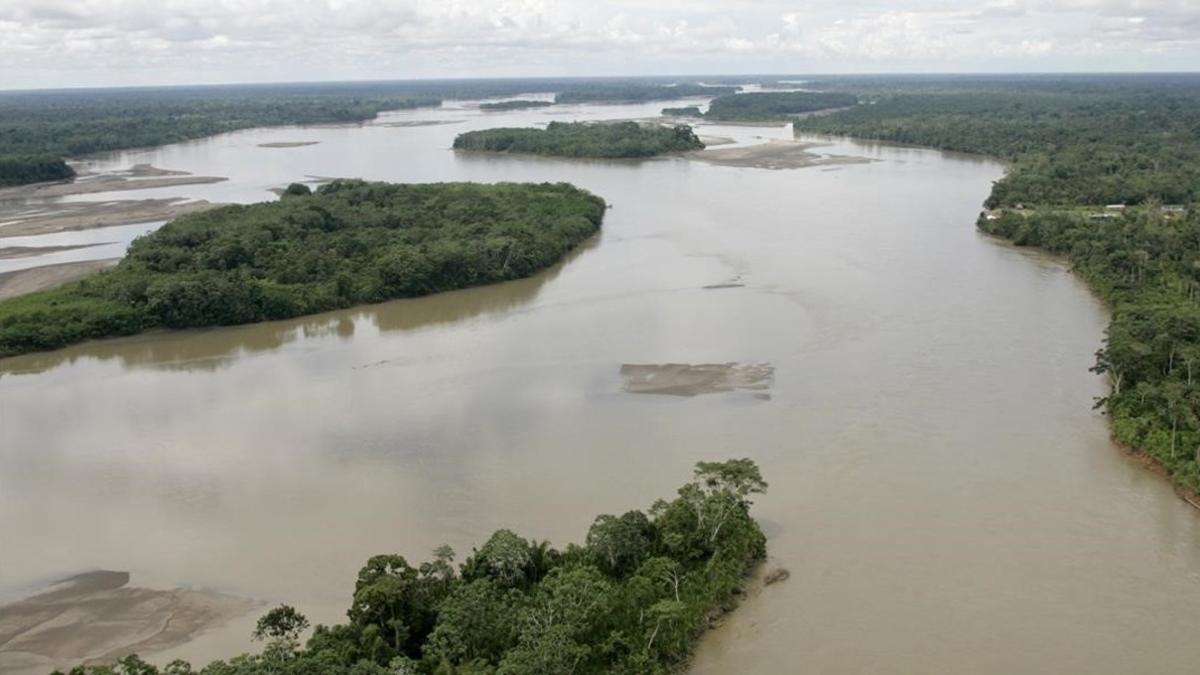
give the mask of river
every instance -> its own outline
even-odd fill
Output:
[[[129,195],[248,202],[274,198],[267,190],[312,176],[351,176],[394,181],[571,181],[611,203],[601,234],[559,266],[528,280],[274,323],[106,341],[0,361],[0,593],[12,594],[87,569],[129,570],[138,586],[210,588],[271,603],[290,602],[318,623],[342,619],[358,568],[372,553],[397,552],[422,561],[443,541],[464,555],[500,526],[559,545],[581,540],[594,514],[644,508],[685,482],[695,461],[748,455],[760,464],[771,488],[754,507],[769,537],[770,565],[789,568],[791,580],[757,591],[700,645],[696,673],[1188,673],[1200,662],[1200,515],[1110,442],[1104,418],[1090,409],[1104,382],[1087,371],[1107,321],[1104,309],[1061,263],[981,236],[972,225],[1000,163],[924,150],[836,140],[818,152],[873,160],[789,170],[721,166],[675,157],[637,163],[459,155],[448,149],[455,134],[471,129],[569,119],[633,118],[654,115],[662,105],[569,107],[487,114],[455,101],[440,109],[388,113],[370,125],[253,130],[93,160],[89,168],[104,172],[141,164],[229,178],[228,182],[138,191]],[[625,393],[621,364],[727,362],[773,365],[771,388],[687,397]],[[249,614],[153,657],[207,660],[251,649]],[[748,144],[790,136],[790,127],[703,126],[700,133]],[[261,143],[312,142],[304,147],[262,148]]]

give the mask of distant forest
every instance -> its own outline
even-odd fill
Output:
[[[751,93],[722,96],[713,100],[704,116],[707,119],[717,121],[785,121],[799,114],[831,109],[856,106],[859,98],[852,93],[836,92],[755,92]]]
[[[461,134],[455,139],[453,148],[461,150],[520,153],[567,157],[594,158],[645,158],[667,153],[704,149],[704,145],[688,125],[665,127],[626,122],[615,123],[552,122],[545,128],[501,128],[473,131]]]
[[[518,99],[495,102],[485,102],[480,105],[480,109],[484,111],[493,112],[546,107],[554,105],[552,101],[534,100],[526,100]]]
[[[521,79],[516,78],[376,82],[54,90],[0,92],[0,187],[72,178],[75,174],[64,160],[92,153],[174,143],[247,128],[299,124],[358,122],[369,120],[382,111],[441,105],[441,100],[507,97],[530,93],[558,93],[558,102],[613,102],[663,100],[688,96],[711,96],[736,92],[737,86],[705,87],[691,81],[681,82],[673,78],[589,78]],[[483,109],[509,110],[503,102]]]
[[[1008,174],[995,184],[979,222],[980,229],[1023,246],[1035,246],[1066,257],[1114,312],[1103,348],[1097,354],[1095,370],[1111,377],[1112,393],[1098,402],[1110,414],[1115,438],[1161,462],[1186,489],[1200,492],[1200,208],[1200,77],[1185,75],[1049,76],[830,78],[824,86],[860,95],[868,104],[829,116],[796,121],[796,132],[855,136],[996,156],[1009,162]]]
[[[57,288],[0,301],[0,357],[56,348],[88,339],[133,334],[150,329],[216,326],[280,319],[366,303],[420,295],[526,277],[554,263],[598,230],[605,210],[604,200],[567,184],[495,184],[449,183],[412,185],[339,181],[321,187],[312,195],[304,185],[292,185],[278,202],[227,206],[181,217],[134,241],[116,268]]]

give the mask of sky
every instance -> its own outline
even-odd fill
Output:
[[[1194,71],[1200,69],[1200,0],[740,0],[0,0],[0,89],[87,86],[476,77],[778,73]]]

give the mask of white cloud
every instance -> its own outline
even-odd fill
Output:
[[[612,0],[603,3],[563,0],[0,0],[0,87],[100,84],[477,76],[709,72],[991,70],[1053,70],[1194,69],[1200,62],[1200,0],[819,0],[800,1]]]

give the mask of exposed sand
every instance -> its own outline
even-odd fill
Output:
[[[53,287],[88,275],[116,264],[119,259],[98,260],[62,263],[9,272],[0,273],[0,300]]]
[[[867,158],[850,156],[824,156],[810,151],[823,144],[806,143],[784,140],[772,140],[766,143],[729,148],[708,149],[688,154],[690,158],[721,166],[760,168],[773,170],[792,169],[820,166],[869,163],[873,160]]]
[[[737,141],[730,137],[710,136],[699,135],[699,139],[704,143],[706,147],[710,147],[733,144]]]
[[[97,571],[78,575],[62,581],[45,592],[0,608],[0,671],[8,675],[44,675],[55,668],[66,670],[75,666],[104,664],[131,653],[148,654],[181,644],[201,631],[251,611],[258,605],[249,600],[212,592],[180,589],[158,590],[128,586],[129,574],[125,572]]]
[[[57,197],[105,192],[168,187],[222,182],[228,179],[221,177],[182,175],[178,172],[170,172],[166,174],[139,174],[129,171],[98,175],[84,175],[71,182],[41,183],[0,189],[0,200]],[[150,167],[151,171],[165,171]]]
[[[99,202],[74,202],[45,205],[0,205],[0,238],[23,236],[31,236],[112,226],[170,220],[179,216],[212,208],[218,205],[202,200],[188,201],[181,198],[161,198],[160,199],[122,200]]]
[[[416,120],[389,122],[382,122],[371,124],[374,126],[398,128],[433,126],[448,125],[461,123],[466,120],[456,119],[454,120]]]
[[[261,143],[256,147],[265,148],[291,148],[309,146],[318,144],[320,141],[297,141],[295,142],[275,142]]]
[[[775,368],[769,364],[743,364],[731,362],[722,364],[623,364],[620,369],[624,390],[629,393],[686,396],[742,390],[765,392],[770,386]]]
[[[52,253],[81,249],[105,244],[110,242],[99,242],[90,244],[50,246],[14,246],[4,247],[0,246],[0,259],[10,259],[37,256]]]

